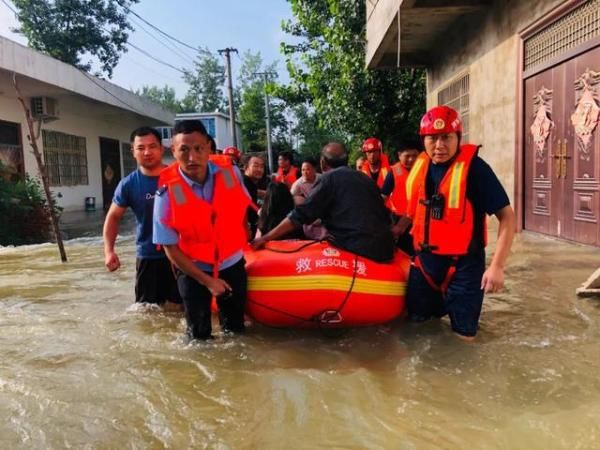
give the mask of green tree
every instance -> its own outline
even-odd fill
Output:
[[[18,11],[17,16],[21,27],[15,30],[26,37],[30,46],[51,56],[86,71],[91,71],[93,60],[89,59],[89,55],[96,57],[100,64],[102,70],[110,79],[114,68],[118,63],[121,53],[126,52],[126,44],[129,36],[128,31],[133,30],[127,18],[128,10],[131,5],[136,3],[140,0],[106,0],[102,1],[76,0],[12,0]]]
[[[189,87],[188,91],[182,103],[184,112],[212,112],[218,110],[224,110],[226,104],[223,92],[223,86],[225,79],[225,67],[220,61],[218,57],[213,54],[206,48],[200,48],[198,56],[191,71],[186,71],[184,78]]]
[[[322,127],[348,137],[354,148],[367,136],[375,136],[382,140],[387,149],[395,147],[400,140],[415,133],[418,128],[418,121],[425,107],[424,71],[412,69],[381,71],[367,70],[365,66],[365,38],[366,6],[364,0],[288,0],[291,4],[294,19],[282,23],[283,30],[300,42],[295,44],[282,43],[281,49],[286,58],[287,66],[291,81],[289,85],[278,90],[278,94],[290,104],[300,104],[306,102],[313,107]]]
[[[141,90],[136,90],[135,94],[142,96],[160,105],[165,109],[174,113],[178,113],[183,112],[183,107],[180,100],[177,99],[175,89],[166,85],[161,88],[157,86],[148,86],[144,85]]]
[[[308,157],[318,157],[323,146],[331,141],[346,142],[347,137],[323,127],[314,109],[310,108],[305,104],[301,104],[292,109],[296,124],[291,131],[299,143],[296,150],[302,159]]]
[[[242,64],[239,71],[237,87],[241,101],[238,111],[238,119],[241,125],[243,147],[248,151],[263,151],[267,148],[266,129],[265,88],[271,95],[275,90],[277,83],[276,62],[264,66],[260,52],[253,53],[247,50],[242,56]],[[272,148],[290,149],[291,147],[287,139],[288,127],[288,122],[285,115],[285,106],[282,101],[276,98],[270,97],[270,116]],[[268,73],[267,87],[265,85],[264,76],[258,73]]]

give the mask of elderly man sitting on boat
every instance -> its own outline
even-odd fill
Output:
[[[376,184],[368,177],[348,167],[348,155],[343,143],[331,142],[322,149],[320,162],[323,173],[305,202],[299,205],[278,225],[265,235],[253,241],[251,246],[255,249],[261,248],[268,241],[275,240],[304,225],[312,223],[319,218],[328,230],[327,239],[332,245],[378,262],[390,262],[393,258],[394,245],[389,215]]]

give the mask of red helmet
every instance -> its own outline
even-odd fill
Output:
[[[444,105],[431,108],[422,118],[420,124],[420,136],[432,135],[455,132],[461,134],[463,130],[461,119],[457,111],[450,107]]]
[[[241,156],[241,152],[235,147],[226,147],[221,154],[231,156],[236,160],[240,160],[239,159]]]
[[[371,137],[366,139],[363,143],[362,148],[362,152],[370,152],[379,150],[380,152],[382,149],[382,144],[380,140],[374,137]]]

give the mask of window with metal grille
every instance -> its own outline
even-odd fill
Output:
[[[438,94],[438,105],[447,105],[458,111],[463,122],[463,131],[462,138],[463,142],[467,142],[469,133],[469,89],[470,83],[469,78],[469,74],[466,74],[439,91]]]
[[[88,185],[87,149],[85,137],[71,135],[55,131],[43,130],[42,136],[43,140],[44,158],[49,180],[51,186],[63,186]]]
[[[130,143],[125,142],[121,142],[121,150],[123,166],[124,177],[137,169],[137,163],[132,154],[131,147]]]
[[[524,42],[524,70],[530,69],[564,53],[600,35],[600,0],[590,0],[582,2],[578,7]]]

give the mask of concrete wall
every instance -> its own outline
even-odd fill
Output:
[[[87,150],[88,176],[89,184],[77,186],[61,186],[53,187],[52,191],[56,194],[60,193],[61,198],[57,198],[58,205],[69,211],[84,210],[84,197],[96,197],[96,206],[102,208],[102,178],[100,164],[100,148],[99,137],[104,137],[116,139],[122,142],[128,142],[130,133],[134,128],[148,124],[146,120],[135,114],[96,102],[91,101],[79,96],[72,95],[59,98],[60,119],[43,125],[42,129],[52,130],[85,137]],[[26,172],[33,176],[39,176],[36,162],[27,138],[28,130],[22,109],[15,96],[11,96],[9,87],[2,87],[0,95],[0,120],[21,123],[24,163]],[[39,149],[43,151],[41,132],[38,143]]]
[[[446,49],[451,49],[450,55],[438,59],[439,63],[428,69],[427,103],[429,107],[437,104],[437,96],[439,91],[456,78],[458,74],[470,73],[469,130],[471,142],[484,145],[480,154],[495,170],[512,200],[514,192],[514,168],[515,136],[517,123],[516,106],[518,55],[518,32],[532,23],[563,2],[559,0],[530,0],[526,1],[511,0],[507,1],[496,1],[483,21],[460,26],[460,30],[471,30],[463,33],[448,33],[453,39],[443,44]]]

